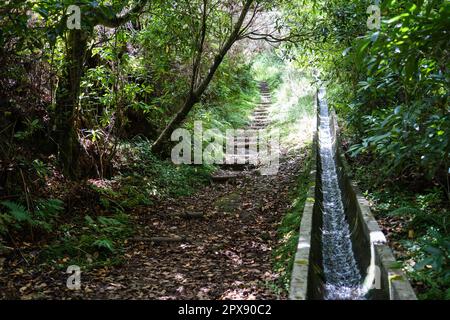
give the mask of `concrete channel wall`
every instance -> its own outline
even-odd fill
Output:
[[[362,195],[358,187],[351,179],[351,174],[340,144],[338,127],[335,112],[330,111],[330,126],[333,137],[333,146],[344,207],[352,235],[353,250],[364,280],[363,286],[368,290],[367,298],[377,300],[416,300],[415,294],[400,266],[396,261],[383,233],[371,212],[368,202]],[[304,208],[299,234],[299,240],[293,268],[290,289],[289,300],[323,299],[323,289],[324,279],[322,269],[322,240],[321,233],[323,205],[323,198],[321,188],[321,166],[318,135],[317,130],[314,134],[313,149],[313,165],[310,174],[310,186]],[[318,98],[316,94],[316,111],[318,104]]]

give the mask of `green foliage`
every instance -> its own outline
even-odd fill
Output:
[[[64,210],[64,204],[61,200],[55,199],[48,199],[46,200],[38,200],[36,204],[35,209],[31,217],[31,224],[45,230],[46,232],[51,232],[54,226],[59,214]]]
[[[285,65],[282,59],[278,56],[272,52],[268,52],[259,55],[254,59],[252,67],[252,71],[254,74],[255,80],[267,82],[271,90],[276,90],[282,82],[282,76],[285,70]]]
[[[227,129],[244,127],[247,123],[248,117],[256,104],[259,97],[259,91],[253,77],[251,65],[244,60],[244,56],[239,54],[231,58],[225,58],[215,75],[215,76],[200,102],[193,109],[184,126],[193,133],[194,121],[202,121],[203,130],[207,130],[213,128],[220,130],[223,135]]]
[[[121,262],[120,255],[123,251],[123,246],[125,241],[131,234],[131,227],[128,216],[123,213],[117,213],[110,216],[103,216],[93,217],[87,215],[75,224],[65,224],[60,227],[60,232],[64,235],[42,252],[41,258],[47,261],[55,261],[59,267],[63,268],[71,264],[75,264],[89,268],[106,265],[117,264]]]
[[[36,173],[40,178],[44,178],[49,175],[50,171],[48,166],[42,161],[38,159],[35,159],[31,164]]]
[[[0,205],[7,209],[6,213],[0,212],[0,234],[4,234],[11,230],[26,230],[25,227],[30,226],[39,230],[47,232],[51,232],[52,231],[57,218],[64,208],[63,206],[63,202],[57,199],[39,199],[36,203],[32,211],[31,212],[21,204],[9,201],[4,201],[0,202]]]
[[[25,124],[25,130],[16,132],[14,136],[16,139],[20,140],[24,140],[28,139],[33,136],[33,134],[42,129],[44,127],[40,123],[38,119],[35,119],[31,120],[30,118],[26,118]]]
[[[349,150],[350,159],[360,184],[369,191],[365,194],[372,202],[372,206],[377,216],[388,221],[401,221],[401,227],[389,231],[389,238],[402,241],[409,236],[407,253],[403,255],[404,267],[408,267],[408,259],[413,259],[418,267],[408,269],[408,276],[416,280],[420,298],[448,298],[448,275],[441,270],[448,269],[448,249],[444,248],[449,235],[448,204],[450,188],[448,177],[450,165],[450,115],[448,111],[449,81],[448,59],[450,3],[444,0],[418,1],[380,1],[382,19],[380,30],[369,30],[366,24],[368,16],[366,11],[371,1],[335,1],[306,1],[306,5],[296,9],[295,4],[285,5],[294,28],[311,32],[309,40],[297,45],[286,46],[289,50],[288,55],[295,55],[299,65],[305,68],[316,68],[321,79],[326,81],[329,105],[335,108],[342,120],[341,124]]]
[[[19,222],[28,221],[30,220],[29,212],[28,211],[23,205],[15,203],[15,202],[8,201],[4,201],[0,203],[5,207],[9,209],[9,214],[11,218]]]
[[[353,145],[349,151],[352,156],[369,156],[380,168],[381,179],[394,176],[424,177],[444,181],[450,165],[449,161],[450,145],[450,119],[448,111],[449,78],[448,73],[448,48],[450,44],[448,35],[450,10],[449,1],[380,1],[382,19],[381,30],[370,31],[366,24],[368,16],[366,10],[371,1],[335,1],[297,1],[305,5],[296,9],[294,4],[287,4],[287,14],[293,22],[293,29],[300,20],[301,29],[312,32],[309,41],[287,46],[303,68],[315,67],[320,71],[321,79],[327,81],[329,102],[346,122],[349,136]],[[445,181],[447,194],[450,186]]]
[[[107,239],[101,239],[94,241],[92,244],[93,246],[98,248],[99,249],[105,249],[111,252],[114,252],[114,246],[111,240]]]
[[[444,233],[448,233],[450,229],[450,222],[445,200],[443,198],[442,190],[439,188],[428,189],[419,193],[409,191],[403,186],[397,186],[397,188],[393,186],[378,186],[374,180],[374,176],[373,168],[364,167],[364,170],[358,170],[356,176],[362,186],[371,190],[366,192],[366,196],[372,201],[374,210],[381,216],[397,217],[408,221],[407,227],[420,233],[424,233],[427,227],[435,227],[441,229]]]
[[[169,160],[162,160],[154,155],[151,151],[151,143],[147,140],[137,136],[135,139],[123,146],[130,152],[130,156],[128,160],[131,165],[124,170],[122,175],[119,179],[121,186],[121,193],[127,197],[126,204],[128,207],[136,205],[142,201],[147,201],[153,198],[159,198],[165,196],[181,196],[190,194],[198,187],[209,181],[209,174],[213,168],[205,166],[182,165],[176,166]]]
[[[449,258],[449,232],[450,228],[448,207],[443,198],[442,189],[436,188],[428,189],[419,193],[408,190],[405,186],[396,184],[387,186],[376,183],[376,167],[366,165],[356,170],[356,177],[361,187],[369,189],[364,194],[370,201],[375,214],[380,219],[392,218],[403,222],[404,227],[388,234],[392,241],[399,241],[404,249],[400,257],[402,266],[406,271],[409,278],[414,281],[420,299],[446,299],[450,298],[447,292],[450,278],[448,262]],[[412,237],[407,231],[413,231]]]
[[[450,137],[450,118],[448,112],[449,79],[448,74],[448,55],[446,51],[450,43],[448,36],[450,7],[447,1],[419,1],[414,4],[401,1],[382,4],[384,16],[395,16],[381,25],[381,30],[374,32],[368,32],[354,41],[343,62],[344,72],[353,81],[355,93],[349,102],[348,109],[343,110],[350,126],[355,131],[362,142],[353,146],[350,151],[354,157],[362,152],[372,152],[379,161],[379,165],[389,163],[384,169],[384,175],[421,173],[430,178],[442,176],[447,173],[449,167]],[[356,68],[351,70],[347,67],[356,62]]]
[[[411,258],[415,263],[412,267],[407,265],[407,270],[409,275],[414,281],[422,283],[428,287],[427,291],[419,293],[419,297],[423,299],[450,299],[450,237],[443,234],[437,229],[432,227],[427,230],[426,234],[415,241],[404,241],[405,246],[411,254]]]
[[[280,135],[280,142],[290,150],[297,149],[303,147],[303,142],[312,139],[313,126],[315,122],[315,108],[314,97],[315,95],[314,88],[311,84],[311,79],[303,70],[299,70],[293,62],[284,61],[280,70],[282,70],[282,75],[279,80],[280,82],[274,89],[272,95],[274,102],[269,110],[272,123],[269,125],[269,129],[278,131]]]

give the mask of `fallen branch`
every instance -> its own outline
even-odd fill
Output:
[[[204,213],[202,212],[185,212],[181,213],[172,213],[171,216],[176,217],[188,218],[189,219],[202,218],[204,217]]]
[[[187,241],[187,238],[183,236],[178,236],[166,237],[163,236],[159,237],[149,237],[151,238],[143,237],[135,237],[133,240],[140,242],[162,243],[170,243]]]

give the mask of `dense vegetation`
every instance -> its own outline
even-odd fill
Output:
[[[178,1],[156,0],[76,1],[81,13],[80,28],[68,28],[73,12],[68,10],[73,1],[65,0],[2,1],[0,9],[0,255],[14,251],[14,256],[24,256],[23,247],[36,246],[40,248],[36,261],[52,263],[61,268],[73,263],[91,267],[120,263],[121,249],[134,231],[128,212],[149,205],[163,198],[185,196],[207,183],[214,167],[210,165],[176,166],[169,159],[172,131],[178,127],[193,128],[194,121],[201,120],[205,128],[242,128],[259,97],[258,81],[267,81],[275,96],[274,127],[280,129],[283,142],[295,148],[303,127],[310,125],[312,100],[310,83],[327,86],[330,104],[339,114],[348,159],[377,216],[420,297],[425,299],[450,298],[450,179],[450,122],[449,93],[450,3],[445,0],[392,0],[379,2],[381,19],[379,28],[368,28],[368,8],[372,1],[317,0],[267,1],[263,0],[227,1],[203,0]],[[286,291],[301,208],[304,198],[308,166],[299,177],[299,194],[279,230],[282,245],[274,252],[275,267],[285,272],[277,285]]]
[[[450,273],[449,269],[450,240],[449,236],[450,164],[449,54],[450,6],[448,1],[393,1],[380,1],[381,22],[379,28],[368,28],[368,1],[317,1],[307,9],[297,13],[306,22],[306,28],[315,36],[315,41],[295,45],[293,51],[301,65],[312,65],[317,68],[328,88],[329,99],[341,118],[347,153],[359,180],[371,200],[378,219],[388,226],[385,231],[391,239],[411,278],[415,280],[421,298],[449,298]]]

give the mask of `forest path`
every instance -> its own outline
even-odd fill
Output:
[[[123,266],[108,270],[102,269],[101,273],[89,272],[83,275],[83,290],[79,292],[67,292],[71,297],[78,295],[83,298],[158,299],[270,299],[285,298],[276,295],[267,285],[275,280],[278,275],[272,271],[272,251],[277,243],[277,227],[291,204],[289,195],[296,185],[296,178],[301,167],[304,156],[296,155],[283,158],[278,175],[270,176],[249,175],[237,178],[233,184],[215,184],[207,187],[192,196],[164,201],[150,208],[144,208],[135,212],[136,235],[128,248]],[[151,237],[165,237],[182,241],[156,243],[151,241]],[[202,218],[193,218],[177,216],[181,213],[202,213]]]
[[[282,155],[278,175],[263,176],[251,166],[242,171],[242,166],[229,166],[227,172],[240,173],[224,183],[213,183],[193,195],[176,199],[168,199],[150,207],[136,210],[133,215],[137,233],[128,248],[123,265],[100,274],[86,273],[83,278],[84,290],[70,295],[79,295],[84,298],[183,299],[270,299],[285,298],[274,293],[269,284],[274,282],[278,276],[273,270],[272,251],[277,244],[277,231],[279,224],[290,207],[292,193],[306,153],[298,150],[297,154]],[[264,129],[268,123],[268,108],[271,102],[270,92],[266,84],[261,83],[261,102],[254,112],[248,129]],[[172,241],[153,241],[155,237]]]
[[[273,291],[274,284],[278,276],[273,267],[273,249],[278,245],[277,232],[280,223],[292,203],[292,193],[298,183],[297,179],[307,154],[304,148],[291,153],[281,155],[278,175],[261,176],[257,170],[249,170],[225,183],[212,183],[190,196],[162,200],[151,206],[138,208],[129,213],[135,233],[127,242],[122,265],[81,270],[81,290],[69,290],[66,286],[67,275],[63,270],[35,271],[21,279],[27,293],[25,298],[90,299],[271,299],[287,298],[283,293],[280,297]]]
[[[266,284],[278,278],[272,267],[272,249],[277,245],[277,230],[279,224],[290,205],[290,191],[294,188],[297,175],[302,164],[302,156],[293,156],[283,159],[278,176],[250,176],[237,178],[234,184],[216,184],[205,188],[196,194],[185,198],[164,201],[154,207],[143,209],[136,213],[135,220],[137,233],[127,252],[124,265],[100,274],[88,273],[83,276],[84,289],[89,288],[88,295],[81,291],[79,296],[95,298],[202,299],[274,299],[279,298]],[[169,237],[183,237],[182,241],[157,243],[151,242],[149,238],[154,236]],[[172,215],[183,212],[203,212],[203,218],[189,219]]]

